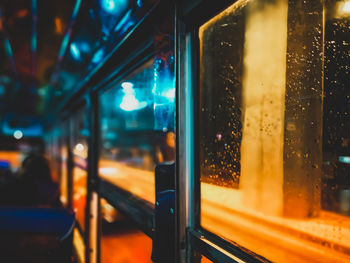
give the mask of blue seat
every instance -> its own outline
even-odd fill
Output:
[[[75,215],[72,211],[65,209],[37,208],[0,207],[0,262],[48,262],[52,263],[59,262],[70,262],[72,251],[73,232],[75,221]]]

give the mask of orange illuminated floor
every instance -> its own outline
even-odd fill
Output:
[[[152,263],[151,257],[152,249],[152,240],[147,236],[143,233],[135,228],[135,227],[124,221],[110,224],[104,222],[102,228],[103,233],[101,239],[101,263]]]
[[[227,239],[235,242],[275,262],[350,262],[350,218],[327,212],[321,212],[320,217],[305,219],[293,219],[266,215],[245,207],[242,203],[242,197],[239,189],[230,189],[208,184],[202,182],[201,187],[202,196],[201,205],[201,224],[208,230]],[[107,180],[137,195],[146,200],[154,202],[154,173],[131,167],[102,159],[100,163],[100,175]]]

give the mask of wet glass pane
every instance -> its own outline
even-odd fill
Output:
[[[99,175],[106,180],[131,193],[151,203],[155,202],[154,168],[157,163],[173,161],[175,154],[174,150],[175,144],[174,128],[175,92],[173,71],[169,68],[169,64],[165,64],[159,59],[155,58],[150,60],[113,85],[111,89],[102,94],[100,102],[101,112],[100,118],[101,122],[101,153],[99,163]]]
[[[350,1],[321,1],[264,0],[239,1],[201,26],[199,31],[200,45],[200,130],[201,212],[201,222],[203,227],[225,238],[233,241],[270,260],[278,262],[305,262],[316,259],[321,262],[350,260],[348,233],[350,229],[350,187],[348,178],[350,171],[350,145],[349,126],[350,94],[347,86],[349,82]]]
[[[141,262],[146,263],[151,263],[152,243],[152,239],[139,230],[137,228],[131,221],[126,218],[105,200],[101,199],[101,206],[102,229],[101,242],[101,263],[137,263]]]
[[[349,133],[350,125],[350,92],[349,88],[350,78],[349,51],[350,53],[350,1],[327,1],[326,5],[325,44],[325,53],[324,70],[325,74],[324,87],[324,109],[323,122],[324,126],[323,131],[323,169],[324,173],[323,182],[324,190],[322,193],[322,203],[325,209],[350,216],[350,182],[349,178],[350,172],[350,137]]]
[[[86,200],[87,186],[86,188],[87,180],[87,164],[88,142],[89,131],[88,126],[88,119],[86,108],[82,108],[73,115],[70,126],[71,130],[71,149],[73,156],[73,160],[74,166],[72,171],[73,181],[73,207],[76,213],[76,217],[81,228],[84,230],[85,223],[85,214]]]

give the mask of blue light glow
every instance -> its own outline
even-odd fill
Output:
[[[99,49],[94,55],[92,58],[92,62],[95,63],[97,63],[101,61],[103,57],[104,54],[103,49]]]
[[[0,96],[3,96],[5,93],[6,89],[1,83],[0,85]]]
[[[350,156],[339,156],[338,158],[339,162],[347,164],[350,164]]]
[[[37,40],[34,34],[33,34],[31,38],[31,49],[32,51],[36,51],[37,49]]]
[[[13,54],[12,50],[11,45],[8,39],[6,39],[5,42],[5,51],[7,56],[12,57],[13,55]]]
[[[175,88],[171,88],[165,91],[163,91],[161,95],[166,98],[170,101],[173,101],[175,98]]]
[[[75,60],[79,60],[80,58],[80,52],[76,44],[75,43],[71,43],[70,48],[70,52],[73,57]]]
[[[132,12],[132,10],[129,10],[122,18],[116,26],[114,30],[116,32],[118,32],[123,26],[129,22]]]
[[[116,6],[115,0],[102,0],[102,7],[105,11],[109,12],[113,12],[115,10]]]
[[[79,50],[83,51],[82,52],[88,53],[92,50],[90,50],[90,45],[86,42],[83,41],[79,43]]]
[[[61,60],[66,52],[66,51],[69,41],[72,31],[72,27],[75,21],[77,15],[79,11],[82,0],[76,0],[70,23],[68,27],[67,32],[64,37],[59,51],[59,58],[61,58]]]

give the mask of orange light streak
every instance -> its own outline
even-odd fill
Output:
[[[219,187],[219,186],[201,183],[202,200],[201,201],[201,218],[202,226],[212,232],[227,239],[231,240],[275,262],[329,262],[333,261],[342,262],[350,262],[350,219],[328,212],[322,212],[320,217],[305,219],[293,219],[267,215],[266,214],[247,207],[242,203],[243,195],[241,190]]]
[[[111,160],[101,159],[99,162],[99,175],[103,178],[112,183],[125,190],[130,192],[143,199],[153,204],[155,203],[155,180],[154,171],[149,171],[138,168],[128,166],[125,164],[116,162]]]
[[[61,18],[57,17],[56,16],[55,21],[56,33],[59,34],[63,34],[63,28]]]

